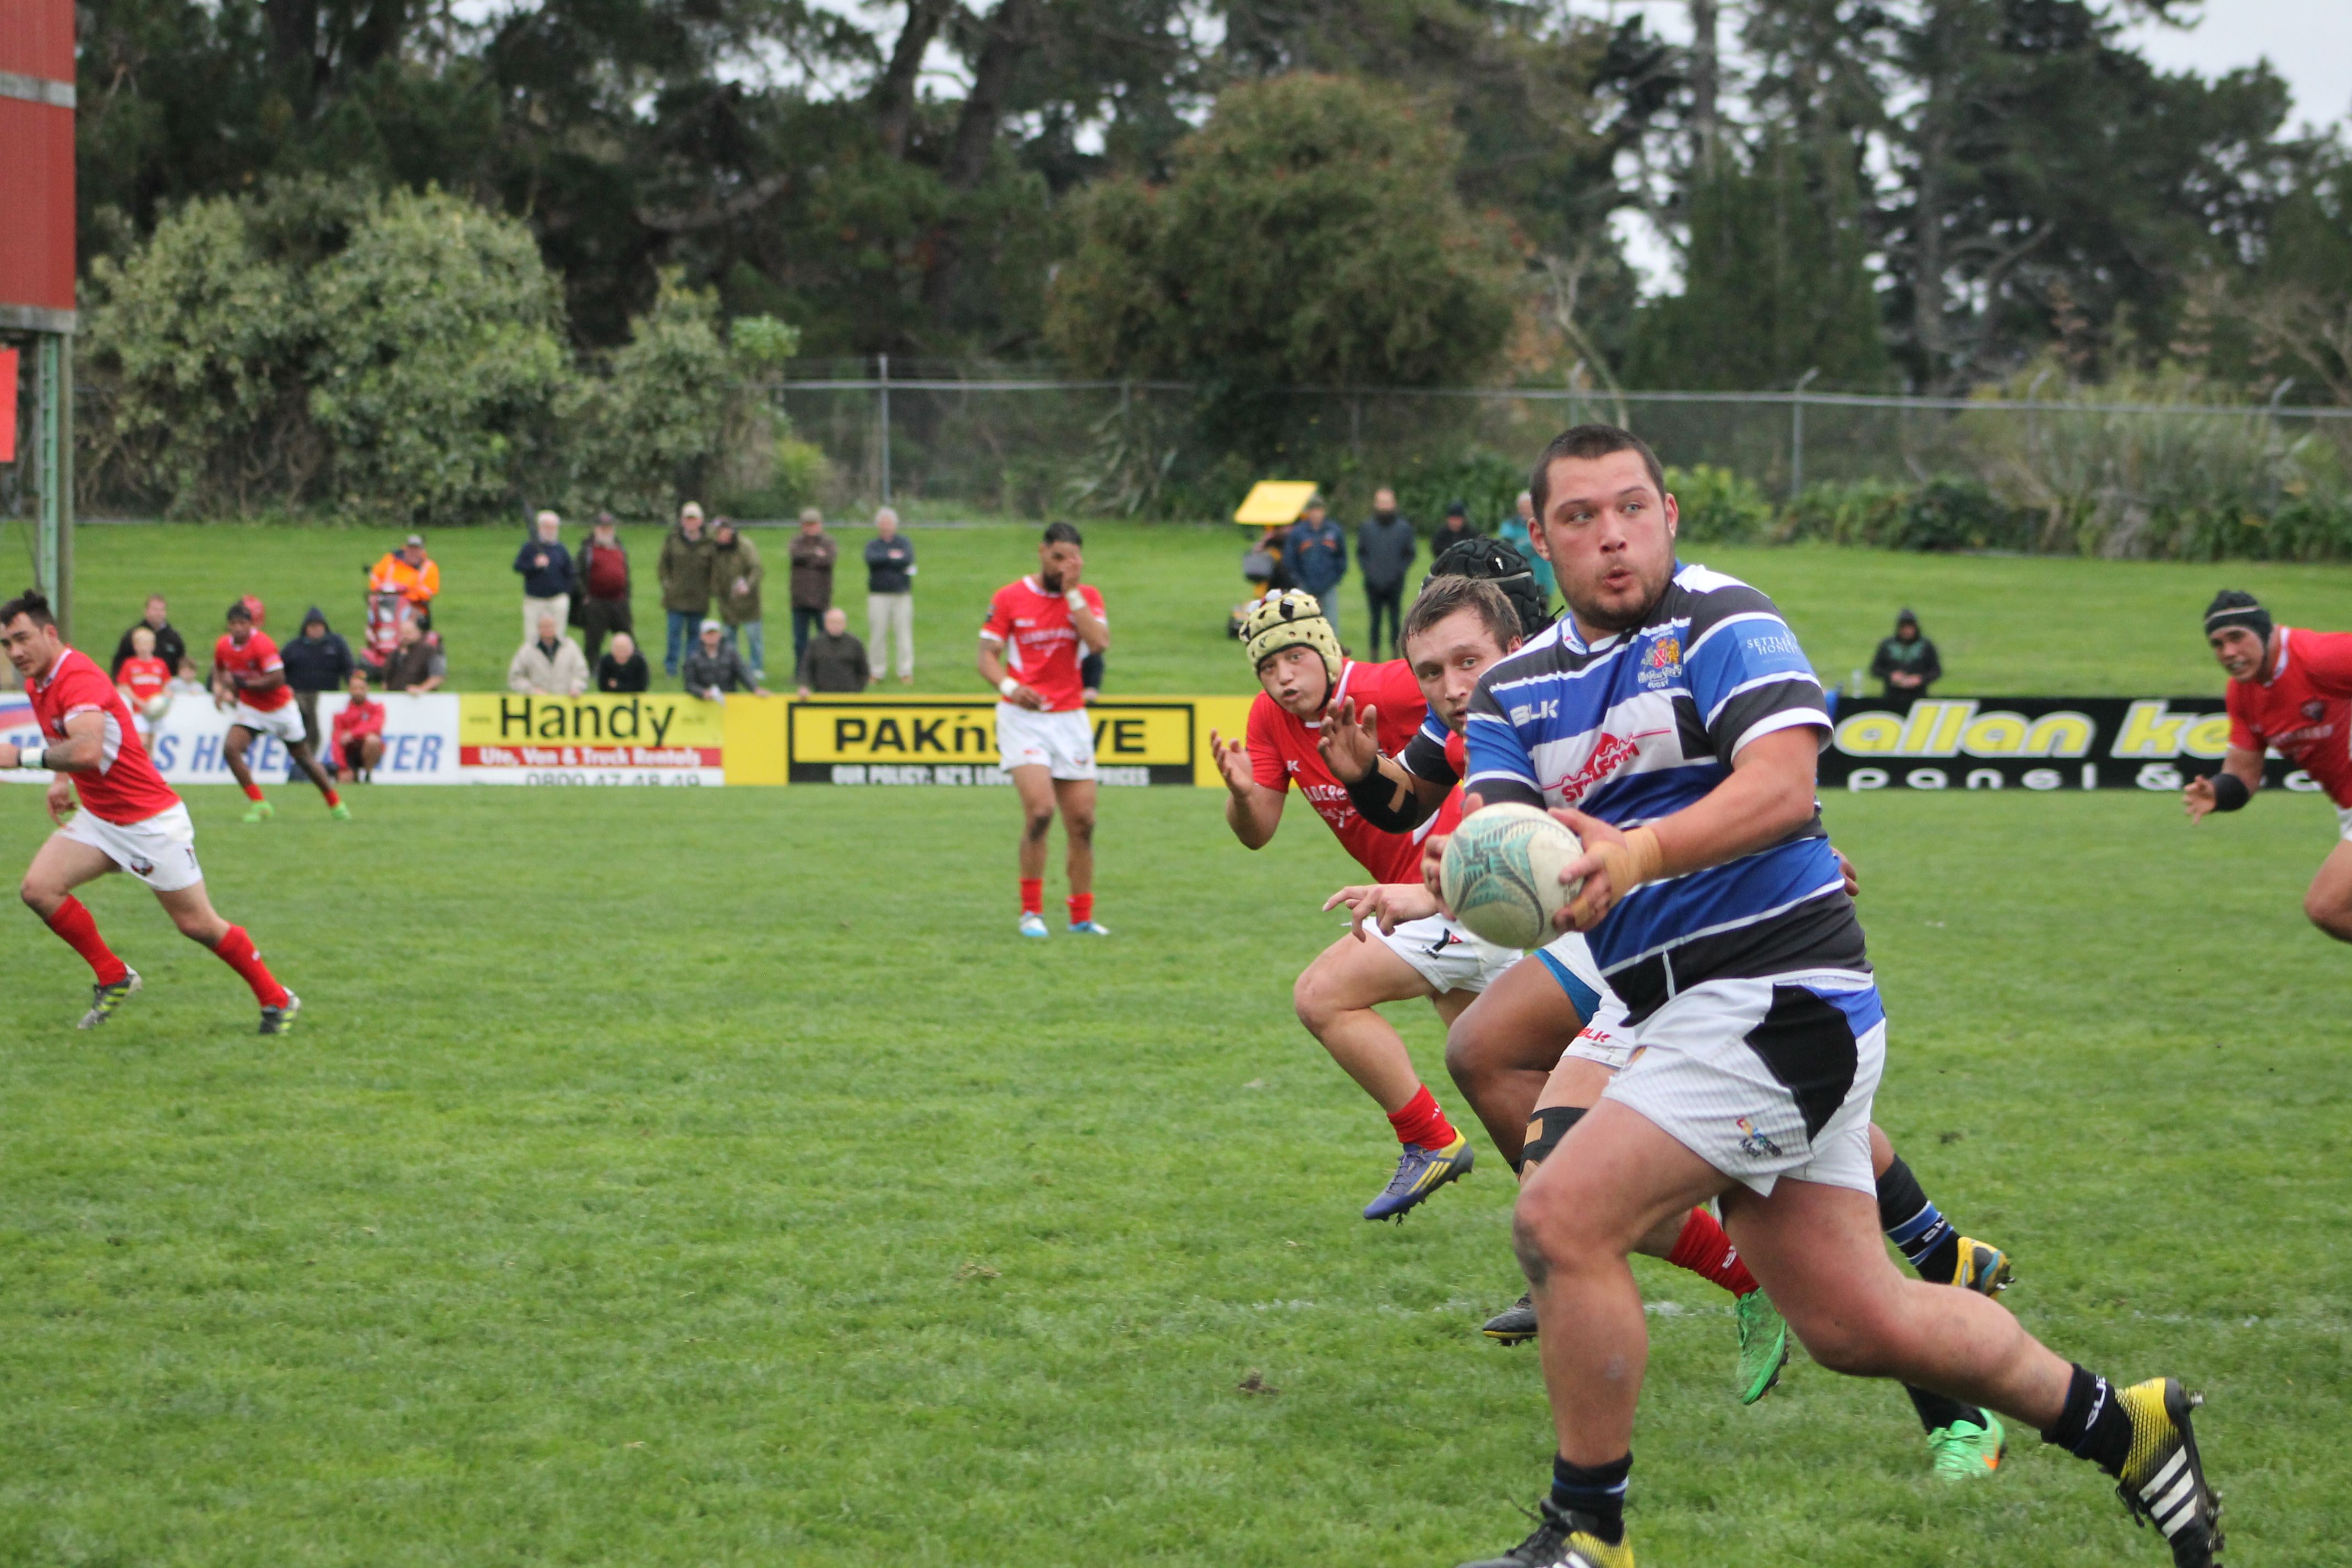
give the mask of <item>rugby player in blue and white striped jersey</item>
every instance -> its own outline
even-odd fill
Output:
[[[1903,1279],[1880,1243],[1868,1128],[1886,1029],[1862,931],[1819,818],[1814,761],[1828,723],[1822,694],[1793,635],[1766,595],[1731,577],[1675,561],[1676,510],[1654,454],[1628,431],[1584,425],[1556,437],[1533,469],[1537,532],[1571,613],[1483,676],[1467,720],[1467,811],[1505,801],[1553,806],[1587,850],[1562,876],[1583,883],[1561,923],[1584,932],[1635,1030],[1633,1058],[1521,1190],[1515,1238],[1535,1300],[1559,1447],[1550,1492],[1534,1534],[1485,1568],[1631,1568],[1622,1516],[1647,1334],[1627,1254],[1660,1221],[1715,1196],[1742,1256],[1816,1361],[1838,1372],[1897,1378],[2021,1419],[2116,1478],[2126,1502],[2158,1523],[2179,1567],[2213,1564],[2221,1539],[2189,1425],[2194,1398],[2165,1376],[2123,1389],[2048,1351],[1988,1297]]]

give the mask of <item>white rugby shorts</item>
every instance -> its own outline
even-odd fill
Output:
[[[995,709],[996,736],[1001,767],[1009,770],[1018,766],[1039,765],[1047,767],[1054,780],[1094,780],[1097,776],[1090,716],[1083,710],[1057,712],[1039,712],[1000,700]]]
[[[1763,977],[1705,981],[1679,992],[1635,1027],[1633,1058],[1604,1092],[1665,1131],[1718,1171],[1768,1197],[1780,1176],[1876,1193],[1868,1134],[1873,1098],[1885,1065],[1885,1019],[1872,976],[1850,971],[1821,970]]]
[[[1614,1071],[1626,1067],[1635,1043],[1627,1018],[1629,1010],[1603,978],[1581,932],[1563,933],[1538,951],[1534,960],[1549,970],[1585,1023],[1564,1054],[1593,1061]]]
[[[176,804],[164,811],[132,825],[118,825],[105,821],[85,807],[78,811],[60,833],[68,840],[89,846],[108,856],[118,867],[159,892],[174,892],[201,883],[203,876],[194,847],[194,827],[184,804]]]
[[[2340,835],[2341,838],[2347,841],[2352,841],[2352,806],[2340,806],[2338,810]]]
[[[304,740],[306,732],[299,704],[290,701],[278,710],[264,711],[239,700],[230,711],[229,723],[257,733],[273,736],[289,746]]]
[[[1399,924],[1392,933],[1380,933],[1380,938],[1440,994],[1457,991],[1479,994],[1521,956],[1517,951],[1486,942],[1441,914]]]

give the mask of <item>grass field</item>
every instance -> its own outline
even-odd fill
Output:
[[[1101,942],[1020,942],[1010,932],[1012,802],[995,791],[362,791],[349,827],[289,791],[275,824],[242,827],[231,791],[193,792],[214,892],[309,1003],[296,1035],[262,1042],[243,987],[118,878],[88,900],[151,987],[100,1035],[73,1031],[88,973],[20,910],[10,952],[0,1190],[0,1561],[12,1564],[1117,1564],[1443,1566],[1517,1539],[1551,1447],[1532,1355],[1482,1343],[1476,1322],[1517,1292],[1498,1161],[1398,1228],[1357,1219],[1393,1152],[1385,1125],[1289,1017],[1289,981],[1333,928],[1313,907],[1345,869],[1327,835],[1300,815],[1257,857],[1229,842],[1211,793],[1107,791]],[[1958,794],[1832,799],[1895,1024],[1880,1115],[1948,1213],[2017,1255],[2016,1311],[2063,1351],[2125,1377],[2171,1370],[2212,1395],[2200,1434],[2228,1505],[2233,1563],[2345,1564],[2348,1364],[2344,952],[2301,921],[2298,893],[2335,832],[2324,802],[2286,796],[2192,833],[2159,797]],[[1736,1407],[1724,1300],[1684,1275],[1643,1266],[1655,1344],[1630,1515],[1645,1568],[2154,1565],[2166,1555],[2089,1469],[2018,1436],[2003,1474],[1961,1490],[1938,1487],[1900,1394],[1799,1366],[1763,1405]],[[0,862],[19,865],[44,830],[36,791],[0,789]],[[1427,1073],[1443,1079],[1428,1009],[1397,1009]]]
[[[2216,690],[2220,679],[2199,637],[2198,616],[2216,588],[2227,584],[2261,592],[2284,623],[2334,627],[2352,626],[2352,566],[2113,563],[2059,558],[1936,556],[1811,546],[1779,550],[1692,548],[1685,555],[1745,577],[1776,597],[1823,676],[1836,682],[1867,663],[1900,605],[1912,605],[1939,645],[1953,694],[2166,695]],[[141,612],[147,592],[164,591],[193,647],[207,647],[227,602],[247,591],[264,597],[276,635],[295,636],[304,606],[317,602],[348,637],[362,629],[364,571],[395,538],[392,533],[306,526],[88,526],[78,536],[79,640],[101,654]],[[1250,678],[1222,630],[1239,595],[1243,531],[1231,527],[1087,523],[1087,572],[1105,593],[1115,627],[1109,689],[1130,695],[1246,691]],[[1032,524],[914,528],[921,571],[917,585],[918,688],[935,692],[982,690],[972,667],[974,635],[990,594],[1035,563]],[[520,641],[520,580],[510,570],[520,530],[436,530],[430,541],[446,584],[436,616],[450,654],[453,689],[502,690],[507,663]],[[751,534],[771,567],[765,592],[771,684],[785,685],[791,653],[784,530],[761,529]],[[663,629],[653,571],[660,537],[650,528],[624,531],[637,574],[636,610],[658,675]],[[864,571],[845,564],[836,574],[836,595],[864,636]],[[1345,635],[1367,630],[1360,588],[1351,579],[1339,589]],[[844,562],[851,561],[871,531],[843,530]]]

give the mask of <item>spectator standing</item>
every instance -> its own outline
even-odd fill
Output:
[[[666,676],[678,675],[681,657],[689,650],[698,625],[709,612],[712,583],[710,559],[714,545],[705,528],[703,509],[690,500],[681,509],[678,523],[665,538],[657,566],[667,625],[665,661]]]
[[[383,756],[386,710],[383,702],[371,699],[366,670],[354,668],[348,679],[349,701],[331,721],[331,752],[328,763],[339,779],[361,783],[373,783],[373,771]]]
[[[125,662],[134,656],[133,637],[142,626],[149,629],[154,637],[153,657],[163,660],[171,675],[194,678],[196,672],[188,659],[184,637],[169,624],[166,600],[163,595],[151,595],[147,600],[143,618],[121,635],[110,668],[110,676],[121,685],[121,672]]]
[[[822,513],[812,508],[803,510],[799,518],[799,532],[790,545],[792,608],[795,669],[814,630],[821,624],[824,611],[831,605],[834,566],[837,558],[837,542],[824,531]]]
[[[1529,565],[1537,586],[1548,609],[1556,590],[1556,580],[1549,562],[1538,552],[1532,545],[1533,505],[1531,492],[1523,490],[1517,495],[1515,514],[1498,527],[1498,538],[1511,545]]]
[[[601,512],[574,557],[577,619],[584,634],[586,660],[596,667],[606,637],[616,634],[634,634],[631,574],[626,550],[618,538],[616,523],[609,512]]]
[[[421,696],[439,689],[446,678],[446,662],[438,634],[428,632],[418,620],[409,618],[399,625],[394,650],[386,661],[382,678],[385,690]]]
[[[321,609],[314,605],[306,612],[299,636],[280,647],[288,686],[293,690],[304,727],[304,740],[315,755],[326,756],[318,714],[319,695],[346,687],[356,664],[346,640],[331,631]]]
[[[730,637],[744,655],[747,668],[757,678],[764,679],[764,642],[761,587],[764,567],[755,545],[729,519],[721,517],[713,525],[714,548],[711,559],[712,586],[719,616],[730,628]]]
[[[1883,695],[1888,699],[1927,696],[1930,685],[1943,675],[1936,645],[1923,635],[1916,615],[1906,606],[1899,612],[1893,635],[1879,644],[1869,672],[1884,683]]]
[[[542,613],[538,619],[535,637],[523,643],[510,661],[508,678],[509,689],[518,693],[576,698],[588,689],[589,671],[579,646],[562,635],[558,617],[551,611]]]
[[[598,660],[595,668],[594,689],[601,693],[623,694],[642,693],[649,689],[649,669],[647,662],[629,631],[620,631],[614,635],[609,650]]]
[[[899,531],[899,521],[894,510],[886,506],[876,513],[877,537],[865,545],[864,555],[868,574],[868,646],[876,658],[887,666],[891,639],[896,639],[898,677],[902,684],[912,684],[914,656],[911,611],[911,581],[917,571],[913,545]],[[873,677],[878,681],[881,671],[877,667]]]
[[[541,510],[514,563],[513,570],[523,577],[523,636],[528,643],[542,616],[552,615],[559,627],[568,624],[573,575],[570,553],[560,539],[561,519],[554,510]]]
[[[814,692],[837,693],[862,692],[871,682],[873,674],[865,646],[848,631],[847,612],[838,605],[827,609],[819,633],[811,637],[803,655],[797,676],[799,696],[805,699]]]
[[[370,572],[370,595],[396,596],[426,630],[431,630],[431,603],[441,589],[438,564],[428,558],[423,535],[412,533],[398,550],[386,552]]]
[[[1431,545],[1433,562],[1443,556],[1446,549],[1465,540],[1478,537],[1477,532],[1469,522],[1467,503],[1456,500],[1447,506],[1443,522],[1433,535]]]
[[[688,693],[709,700],[723,702],[727,693],[750,689],[765,698],[770,693],[753,674],[746,668],[735,645],[726,638],[724,626],[718,618],[706,618],[702,623],[698,641],[688,654],[682,667],[682,681]]]
[[[1418,537],[1412,522],[1398,511],[1396,495],[1386,486],[1374,491],[1372,515],[1359,527],[1357,564],[1364,584],[1370,624],[1366,658],[1381,659],[1383,614],[1387,627],[1387,645],[1394,657],[1399,645],[1402,591],[1418,548]]]
[[[1346,534],[1339,524],[1327,518],[1325,504],[1319,495],[1309,500],[1299,520],[1289,527],[1284,559],[1296,585],[1317,597],[1337,637],[1339,619],[1336,590],[1348,570]]]

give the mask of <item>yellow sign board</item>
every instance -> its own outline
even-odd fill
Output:
[[[461,764],[469,769],[512,769],[518,776],[626,770],[634,773],[665,770],[716,774],[722,767],[725,710],[719,705],[676,693],[562,698],[510,694],[463,694],[459,699],[458,743]]]
[[[1255,483],[1234,516],[1235,523],[1258,527],[1286,525],[1297,520],[1319,488],[1311,482],[1265,480]]]
[[[993,700],[902,699],[793,703],[788,720],[789,779],[794,784],[1006,784],[996,746]],[[1197,781],[1196,758],[1206,755],[1205,732],[1197,729],[1194,700],[1172,699],[1097,703],[1086,711],[1093,731],[1098,776],[1107,784],[1192,784]]]

